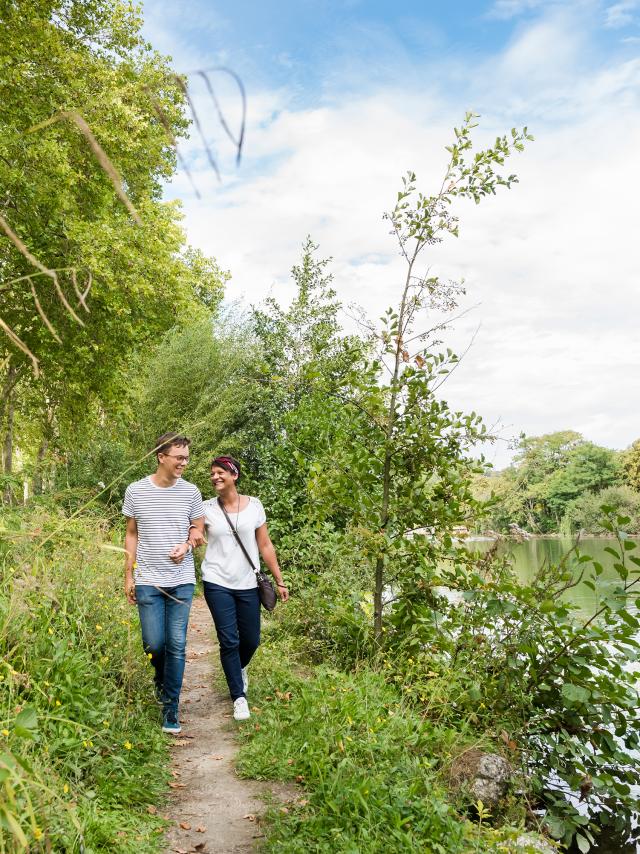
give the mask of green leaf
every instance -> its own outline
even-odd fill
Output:
[[[25,738],[33,738],[34,733],[38,727],[37,711],[32,707],[25,707],[17,716],[14,723],[14,730],[16,735]]]
[[[561,692],[566,701],[570,704],[583,704],[589,700],[591,696],[591,692],[582,686],[571,683],[565,683],[562,687]]]
[[[580,834],[576,834],[575,841],[580,851],[584,854],[591,849],[591,845],[587,838]]]

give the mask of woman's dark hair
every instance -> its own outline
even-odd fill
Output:
[[[241,467],[239,462],[232,457],[227,455],[214,458],[211,462],[210,467],[217,466],[224,469],[232,474],[236,474],[239,481],[241,474]]]

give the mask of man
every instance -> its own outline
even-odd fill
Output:
[[[182,479],[183,472],[189,461],[190,439],[171,431],[160,436],[155,445],[157,468],[155,473],[129,485],[126,491],[122,511],[127,520],[125,542],[125,594],[130,604],[138,604],[144,650],[149,655],[155,671],[154,684],[156,698],[163,707],[163,732],[178,734],[181,730],[178,714],[179,699],[185,664],[186,632],[195,583],[193,545],[201,543],[204,526],[204,511],[201,494],[196,486]]]

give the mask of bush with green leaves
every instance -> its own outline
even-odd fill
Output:
[[[148,812],[147,805],[161,800],[166,790],[168,755],[155,703],[151,702],[151,669],[141,646],[134,610],[126,604],[121,589],[121,556],[112,553],[106,528],[94,517],[72,519],[35,505],[29,512],[3,513],[0,519],[0,738],[0,851],[7,854],[20,851],[153,852],[161,850],[162,819]]]
[[[268,817],[266,849],[281,852],[339,852],[347,854],[394,854],[398,852],[429,851],[438,854],[468,854],[472,852],[524,852],[512,843],[518,834],[517,827],[493,828],[487,820],[476,824],[457,811],[438,766],[439,756],[443,763],[470,744],[459,731],[433,726],[394,686],[387,684],[384,675],[364,666],[351,674],[323,665],[302,677],[293,675],[286,658],[291,651],[281,637],[268,640],[253,666],[252,689],[253,716],[259,725],[241,730],[240,773],[259,779],[277,779],[299,784],[299,793],[285,809],[273,809]]]
[[[625,527],[628,533],[635,534],[640,534],[640,493],[626,485],[608,487],[597,493],[586,493],[573,501],[567,507],[563,521],[563,526],[568,532],[575,533],[583,530],[595,534],[608,534],[607,530],[603,523],[602,504],[611,507],[619,515],[629,517],[629,522]]]
[[[424,587],[394,604],[386,645],[398,671],[389,677],[406,685],[415,703],[423,705],[426,717],[451,726],[472,726],[479,732],[491,732],[520,770],[522,791],[533,815],[541,809],[540,826],[567,845],[573,838],[581,851],[588,851],[603,827],[624,833],[630,829],[638,802],[633,788],[640,785],[639,723],[637,679],[634,667],[640,648],[637,636],[640,623],[634,606],[639,588],[640,558],[633,553],[637,544],[621,529],[630,519],[616,516],[609,506],[603,526],[616,537],[608,548],[616,580],[604,580],[603,566],[575,548],[558,566],[544,566],[530,584],[521,584],[506,563],[478,557],[477,570],[461,588],[462,601],[455,604]],[[568,591],[583,584],[594,593],[593,612],[586,618],[567,597]],[[444,686],[450,688],[446,703],[442,701]]]

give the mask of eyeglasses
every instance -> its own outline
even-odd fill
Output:
[[[163,454],[163,456],[175,459],[179,462],[182,463],[188,463],[190,458],[188,456],[180,455]]]

